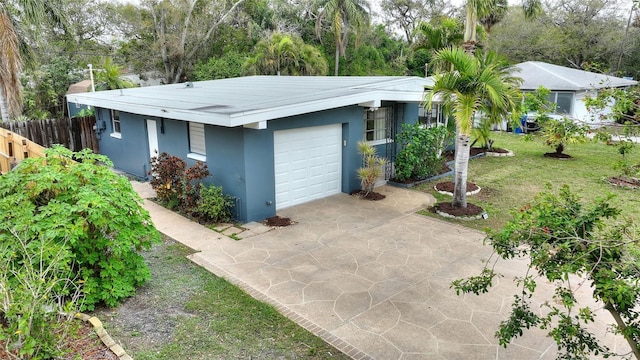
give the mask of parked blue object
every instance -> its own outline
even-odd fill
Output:
[[[527,115],[525,114],[523,114],[520,119],[520,126],[516,127],[513,129],[515,134],[522,134],[524,129],[526,128]]]

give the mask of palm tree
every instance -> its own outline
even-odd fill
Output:
[[[121,89],[137,87],[137,85],[132,81],[126,78],[121,77],[122,68],[116,64],[113,63],[111,58],[106,57],[101,65],[101,69],[97,69],[95,78],[96,82],[95,88],[99,91]]]
[[[455,119],[457,131],[456,138],[455,167],[455,183],[453,203],[454,207],[467,207],[466,194],[467,176],[471,133],[475,112],[483,112],[492,122],[519,111],[520,103],[520,97],[519,86],[522,80],[516,77],[511,76],[510,71],[504,60],[493,53],[471,55],[462,48],[446,48],[435,53],[435,61],[453,70],[435,75],[434,80],[434,85],[426,91],[425,102],[429,109],[436,98],[440,98],[446,113],[451,113]]]
[[[369,16],[370,6],[367,0],[316,0],[315,7],[319,9],[319,13],[316,22],[316,36],[321,40],[321,25],[324,20],[330,21],[333,34],[335,38],[336,49],[335,56],[335,76],[338,76],[339,62],[339,56],[345,56],[346,45],[350,29],[356,30],[369,22]]]
[[[492,14],[498,14],[508,5],[506,1],[498,0],[467,0],[465,7],[465,29],[463,46],[466,51],[470,53],[474,52],[478,41],[477,40],[476,27],[480,19],[490,22],[494,20],[499,21],[499,19],[491,19]],[[542,7],[540,0],[523,0],[522,5],[526,18],[532,18],[540,12]]]
[[[0,0],[0,50],[0,98],[0,110],[2,122],[6,122],[12,117],[21,112],[21,97],[22,89],[19,76],[24,64],[23,60],[29,64],[33,63],[32,47],[25,38],[26,34],[37,34],[37,30],[45,23],[50,23],[60,25],[68,32],[62,10],[63,9],[58,0]]]
[[[328,70],[327,61],[318,49],[314,46],[305,44],[303,40],[298,36],[279,33],[273,33],[268,39],[264,39],[258,42],[254,49],[254,55],[247,58],[244,65],[246,74],[278,75],[282,74],[287,75],[325,75]]]
[[[429,22],[420,22],[415,28],[416,41],[413,46],[415,50],[423,49],[429,51],[432,56],[437,51],[443,48],[454,46],[458,46],[462,43],[463,37],[463,30],[462,23],[457,19],[448,17],[444,17],[435,21]],[[425,76],[428,75],[429,69],[425,69]]]

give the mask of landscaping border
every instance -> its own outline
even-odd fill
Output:
[[[133,358],[127,354],[121,345],[117,344],[104,328],[103,324],[97,317],[88,315],[83,313],[76,313],[75,318],[88,322],[92,325],[94,330],[99,337],[105,346],[111,351],[121,360],[133,360]]]

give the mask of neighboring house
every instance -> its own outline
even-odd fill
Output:
[[[595,96],[599,89],[613,87],[628,87],[637,85],[637,81],[601,74],[535,61],[528,61],[513,66],[518,70],[512,74],[525,80],[520,87],[522,91],[532,91],[542,86],[551,90],[551,99],[557,106],[557,113],[585,122],[590,125],[598,125],[602,123],[602,115],[608,114],[609,110],[591,114],[587,109],[584,102],[586,95]]]
[[[150,158],[158,152],[166,152],[192,162],[205,161],[213,176],[206,181],[223,187],[224,192],[236,197],[236,215],[239,221],[259,220],[275,215],[276,210],[343,192],[348,193],[361,187],[355,170],[363,165],[356,147],[357,142],[364,140],[376,146],[382,157],[393,158],[397,147],[392,140],[402,123],[417,122],[419,104],[423,99],[425,85],[433,83],[430,79],[415,77],[298,77],[255,76],[248,77],[68,95],[68,103],[94,106],[101,152],[111,158],[116,168],[141,178],[147,178]]]
[[[81,81],[70,85],[66,93],[67,97],[74,94],[85,93],[91,90],[91,80],[83,80]],[[67,112],[69,117],[72,118],[74,117],[83,110],[88,110],[89,106],[76,103],[71,103],[67,102]]]

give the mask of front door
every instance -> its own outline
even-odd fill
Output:
[[[160,155],[158,153],[158,137],[157,132],[156,121],[154,120],[147,119],[147,129],[149,149],[149,158]]]

